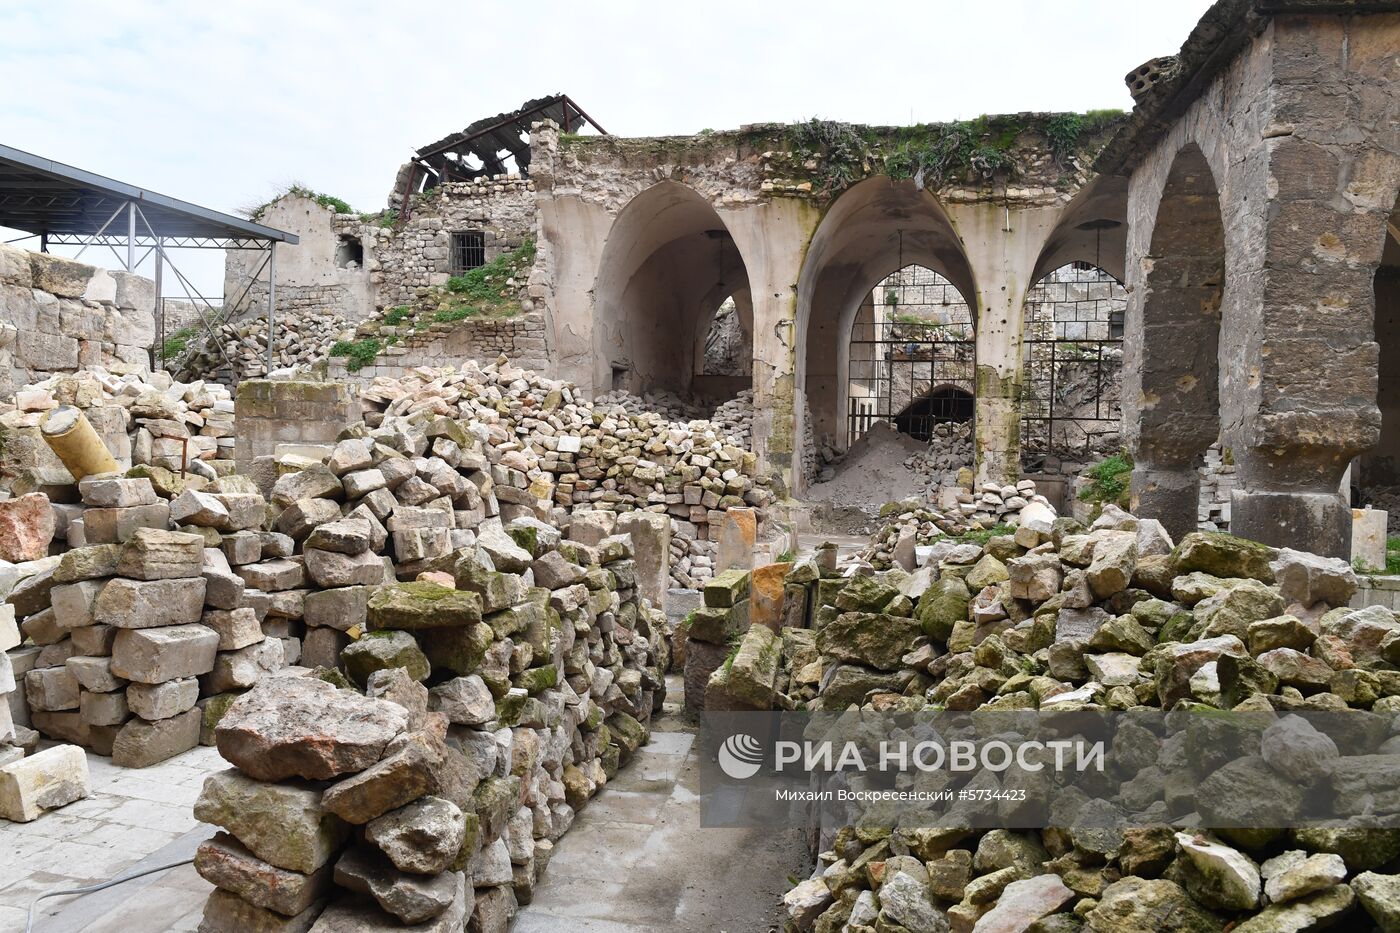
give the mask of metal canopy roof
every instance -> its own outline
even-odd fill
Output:
[[[187,245],[247,247],[251,242],[297,244],[296,235],[153,192],[0,144],[0,226],[46,236],[50,242],[79,241],[75,238],[94,238],[104,231],[124,205],[134,204],[144,219],[141,239],[169,239],[171,246]],[[119,221],[111,230],[125,242],[126,224]]]

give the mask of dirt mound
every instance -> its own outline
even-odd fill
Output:
[[[811,501],[829,503],[834,506],[857,509],[871,515],[878,515],[879,508],[887,502],[923,495],[927,477],[904,466],[904,461],[927,450],[926,445],[911,437],[900,433],[887,422],[877,422],[862,438],[852,445],[842,462],[836,466],[836,475],[831,480],[810,486],[806,498]]]

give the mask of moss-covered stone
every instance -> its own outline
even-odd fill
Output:
[[[1184,537],[1171,554],[1178,575],[1199,571],[1223,578],[1252,578],[1268,584],[1274,583],[1274,575],[1269,563],[1277,556],[1275,550],[1266,545],[1222,532],[1192,532]]]
[[[934,582],[921,598],[915,613],[923,633],[936,641],[947,642],[956,624],[967,620],[971,593],[966,583],[961,579],[945,576]]]
[[[469,626],[482,621],[482,603],[480,595],[428,582],[410,582],[380,587],[371,596],[368,605],[368,625],[371,630],[393,629],[410,631],[424,629]]]

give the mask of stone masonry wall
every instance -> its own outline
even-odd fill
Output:
[[[296,381],[248,380],[239,385],[236,396],[236,442],[235,455],[239,473],[252,475],[255,458],[273,454],[278,444],[334,444],[341,429],[360,419],[359,407],[351,387],[343,384]]]
[[[82,366],[98,365],[115,372],[149,372],[149,352],[154,342],[154,284],[149,280],[132,274],[110,271],[50,254],[35,253],[0,244],[0,397],[8,397],[18,388],[56,373],[76,372]]]
[[[417,289],[443,284],[451,275],[451,234],[479,230],[484,234],[486,262],[494,260],[502,251],[513,249],[534,234],[536,223],[534,183],[512,175],[469,182],[452,182],[433,189],[433,194],[414,198],[408,221],[394,228],[380,228],[373,249],[372,279],[376,290],[376,303],[383,308],[409,303]],[[348,223],[342,220],[337,226],[342,229]],[[367,264],[370,246],[366,239]]]
[[[379,376],[398,378],[415,367],[459,365],[470,359],[486,365],[504,354],[514,364],[530,370],[546,371],[549,365],[544,314],[535,312],[510,319],[482,319],[434,324],[427,331],[417,332],[410,330],[394,345],[385,349],[371,366],[366,366],[353,373],[348,371],[346,357],[328,357],[328,377],[337,382],[356,382],[366,385]],[[396,328],[384,325],[380,334],[392,335]]]

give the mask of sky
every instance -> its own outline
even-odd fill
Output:
[[[0,143],[228,213],[263,202],[295,182],[343,198],[361,212],[384,207],[397,167],[416,149],[485,116],[513,109],[528,99],[565,91],[611,133],[627,136],[686,134],[750,123],[821,118],[876,124],[945,121],[987,113],[1131,108],[1123,75],[1149,58],[1175,52],[1210,2],[1195,0],[1130,3],[1123,0],[956,0],[772,3],[713,0],[698,4],[598,0],[588,3],[537,0],[512,7],[461,0],[438,4],[308,0],[240,0],[211,4],[141,0],[6,0],[0,44]],[[204,292],[222,290],[222,252],[174,257]],[[89,249],[83,260],[110,265],[116,260]]]

